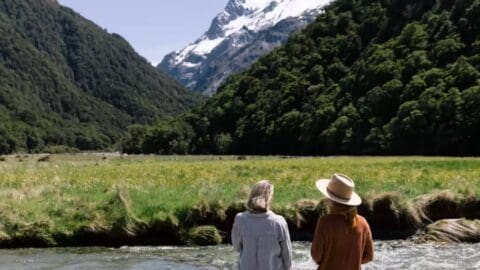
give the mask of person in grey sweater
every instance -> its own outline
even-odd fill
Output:
[[[248,211],[243,212],[236,215],[231,235],[233,247],[240,253],[240,257],[238,266],[240,270],[288,270],[292,269],[292,248],[287,223],[283,217],[274,213],[269,209],[273,198],[274,186],[266,180],[256,183],[252,189],[247,204]]]

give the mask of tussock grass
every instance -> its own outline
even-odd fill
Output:
[[[188,234],[186,236],[185,243],[192,245],[206,246],[209,245],[217,245],[222,243],[222,237],[218,229],[214,226],[208,225],[195,227],[189,230]]]
[[[421,197],[412,203],[415,197],[448,189],[462,205],[455,210],[458,215],[480,216],[477,197],[480,193],[480,158],[369,157],[300,158],[286,159],[271,157],[244,157],[189,156],[185,157],[173,156],[121,156],[97,154],[77,154],[73,155],[50,155],[49,162],[37,162],[39,156],[22,156],[23,163],[14,157],[7,157],[5,162],[0,162],[0,243],[10,243],[23,241],[24,245],[88,244],[89,238],[96,237],[100,243],[121,244],[139,241],[143,243],[176,243],[195,226],[214,225],[223,232],[229,229],[237,212],[244,210],[243,201],[247,198],[251,185],[262,179],[270,179],[275,186],[274,210],[286,216],[290,225],[300,229],[311,230],[315,215],[323,213],[322,205],[313,206],[323,198],[313,185],[318,178],[328,178],[335,172],[341,172],[351,176],[356,182],[356,190],[365,198],[364,213],[379,224],[401,229],[406,226],[413,229],[424,220],[415,209],[421,209],[431,221],[438,219],[428,212],[449,202],[451,197],[439,196],[448,199],[439,203],[437,199]],[[377,217],[372,213],[384,213],[384,217]],[[24,235],[35,236],[30,239]],[[228,240],[228,234],[222,236]]]
[[[464,242],[475,243],[480,242],[480,220],[456,219],[444,219],[436,222],[427,226],[425,234],[421,235],[418,239],[414,239],[418,242],[432,241],[439,242]]]

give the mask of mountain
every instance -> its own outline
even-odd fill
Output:
[[[292,36],[286,44],[259,59],[247,71],[230,77],[214,96],[189,114],[170,122],[160,123],[145,129],[179,135],[170,138],[162,137],[156,144],[146,137],[142,145],[157,146],[156,152],[164,150],[169,140],[185,144],[184,149],[198,153],[321,155],[357,154],[366,155],[480,155],[480,56],[480,0],[455,1],[451,0],[336,0],[325,8],[325,12],[301,32]],[[178,130],[168,130],[174,125]]]
[[[302,28],[313,21],[320,12],[322,7],[330,0],[230,0],[224,11],[215,17],[208,31],[197,40],[180,51],[171,53],[164,58],[158,67],[167,72],[191,90],[209,95],[213,94],[222,83],[232,74],[246,69],[257,59],[285,42],[290,34]]]
[[[66,7],[61,6],[54,0],[1,0],[0,8],[0,153],[7,153],[15,151],[43,151],[52,146],[74,147],[86,150],[93,149],[100,149],[110,146],[126,132],[126,127],[133,123],[146,123],[161,116],[174,115],[185,110],[195,103],[196,97],[165,74],[150,66],[146,60],[138,55],[124,39],[116,34],[110,34]]]

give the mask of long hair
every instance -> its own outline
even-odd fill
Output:
[[[344,205],[333,201],[329,201],[331,202],[330,209],[330,214],[344,215],[345,219],[347,225],[353,228],[356,226],[357,222],[357,207],[355,206],[350,206]]]
[[[267,212],[270,206],[273,196],[274,187],[268,180],[264,180],[257,183],[253,186],[248,200],[246,205],[248,210],[254,212]]]

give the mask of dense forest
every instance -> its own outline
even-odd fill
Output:
[[[31,152],[76,149],[86,150],[110,147],[126,134],[126,127],[134,123],[147,123],[161,116],[177,114],[186,111],[195,101],[196,97],[164,74],[154,68],[143,58],[139,56],[123,38],[118,35],[109,33],[67,8],[61,6],[54,0],[1,0],[0,5],[0,154],[21,151]]]
[[[135,153],[223,153],[250,154],[411,154],[434,155],[479,155],[480,149],[480,0],[336,0],[325,8],[325,12],[303,31],[292,36],[286,45],[263,57],[246,72],[232,76],[213,97],[189,113],[177,118],[162,120],[150,126],[132,125],[123,143],[123,151]]]

